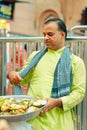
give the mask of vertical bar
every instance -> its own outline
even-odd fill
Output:
[[[5,62],[6,58],[6,45],[4,43],[0,43],[0,96],[3,95],[5,95],[6,81],[6,60]],[[0,36],[6,36],[6,30],[4,29],[0,29]],[[4,45],[5,45],[5,46],[4,47]],[[3,58],[4,58],[4,59],[3,60]],[[3,75],[3,73],[4,73],[4,74]]]
[[[6,49],[6,43],[3,43],[2,48],[3,53],[2,51],[3,56],[1,57],[3,57],[2,64],[2,95],[6,95],[6,67],[7,63],[6,60],[7,62]]]
[[[2,59],[3,61],[2,54],[2,43],[0,43],[0,97],[2,94]]]

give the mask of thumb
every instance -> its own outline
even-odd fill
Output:
[[[19,74],[18,72],[17,76],[20,81],[24,80],[23,79]]]

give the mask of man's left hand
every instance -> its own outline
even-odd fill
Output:
[[[61,99],[57,98],[56,99],[52,98],[48,98],[44,99],[47,101],[47,104],[45,108],[44,107],[40,113],[40,115],[44,114],[50,110],[56,107],[62,107],[62,103]]]

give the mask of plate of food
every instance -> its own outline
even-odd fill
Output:
[[[3,118],[7,120],[7,121],[14,122],[23,121],[30,120],[34,118],[39,115],[41,110],[46,106],[47,102],[47,101],[39,97],[35,97],[23,95],[13,95],[9,96],[0,96],[0,118]]]

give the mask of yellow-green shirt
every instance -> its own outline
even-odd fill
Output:
[[[71,93],[67,96],[61,97],[61,98],[63,105],[63,110],[60,108],[56,107],[48,112],[42,116],[38,116],[34,119],[28,122],[33,125],[34,130],[70,130],[74,130],[73,123],[73,115],[72,108],[78,104],[83,98],[85,94],[86,75],[86,72],[83,60],[80,58],[72,54],[71,56],[72,64],[72,74],[73,80],[71,89]],[[54,78],[54,73],[56,65],[57,64],[62,52],[63,52],[64,47],[61,49],[56,51],[48,49],[48,50],[38,63],[35,68],[34,67],[31,71],[22,82],[22,84],[27,83],[29,82],[29,86],[28,95],[38,96],[36,95],[38,95],[44,98],[49,98],[51,94],[51,91]],[[28,59],[25,66],[24,66],[25,68],[32,58],[37,52],[35,52],[31,54],[31,55]]]

